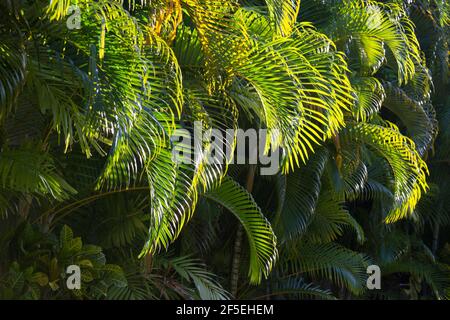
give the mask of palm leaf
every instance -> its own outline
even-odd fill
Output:
[[[277,257],[276,238],[269,223],[262,213],[250,194],[236,182],[227,177],[219,187],[205,194],[205,196],[219,203],[236,216],[245,229],[249,243],[250,257],[249,275],[251,283],[260,283],[262,276],[267,277],[274,264]]]

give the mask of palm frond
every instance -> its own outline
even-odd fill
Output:
[[[57,200],[63,200],[68,198],[72,194],[77,193],[62,177],[58,171],[54,159],[46,152],[34,146],[25,146],[19,149],[2,150],[0,154],[0,179],[2,188],[16,192],[23,193],[33,193],[37,195],[46,195]]]
[[[334,243],[318,244],[314,244],[305,242],[296,247],[296,250],[289,250],[289,262],[292,266],[295,273],[309,274],[312,277],[322,277],[327,279],[339,286],[348,288],[352,292],[356,294],[360,293],[365,289],[366,275],[366,268],[368,264],[368,258],[359,253],[349,250],[344,247]]]
[[[285,176],[281,174],[277,179],[277,190],[282,191],[282,197],[278,200],[279,202],[274,225],[279,235],[283,235],[282,240],[290,239],[300,235],[305,232],[312,218],[316,209],[319,196],[322,185],[321,180],[328,158],[328,153],[325,148],[321,148],[308,160],[307,165],[300,167],[290,174]]]
[[[427,185],[426,178],[428,171],[426,164],[417,153],[414,142],[401,134],[396,126],[391,123],[387,123],[387,126],[383,126],[363,123],[359,123],[347,129],[344,133],[344,137],[363,142],[369,146],[382,157],[387,160],[391,168],[394,179],[394,202],[392,208],[385,218],[385,222],[393,222],[405,217],[410,214],[417,204],[423,192],[427,191]]]
[[[199,298],[205,300],[225,300],[229,299],[229,293],[214,279],[216,276],[206,270],[204,265],[197,260],[187,257],[178,257],[170,260],[170,264],[180,276],[186,280],[194,282]]]
[[[269,223],[262,213],[250,194],[236,182],[227,177],[219,187],[205,194],[205,196],[219,203],[236,216],[244,228],[246,232],[248,240],[250,253],[250,260],[249,273],[250,281],[255,284],[260,282],[262,277],[267,277],[274,264],[277,257],[276,238]]]

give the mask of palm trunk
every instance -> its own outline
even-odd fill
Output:
[[[439,239],[439,224],[436,220],[434,227],[433,234],[432,251],[433,255],[435,255],[437,251]]]
[[[239,224],[238,227],[234,243],[234,248],[232,264],[231,283],[231,293],[234,298],[236,298],[238,287],[239,273],[241,254],[241,249],[243,237],[243,228],[241,224]]]
[[[231,283],[230,288],[231,286],[231,293],[234,298],[236,298],[238,289],[239,274],[241,255],[242,244],[244,231],[242,225],[238,224],[234,245],[234,248],[232,264]],[[249,193],[251,193],[253,189],[256,167],[256,165],[251,165],[247,175],[246,188]]]

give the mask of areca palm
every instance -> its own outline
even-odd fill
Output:
[[[277,291],[304,296],[332,297],[337,286],[359,296],[363,292],[365,267],[377,255],[336,243],[351,227],[359,243],[364,243],[366,229],[349,208],[370,200],[379,222],[391,223],[416,215],[415,207],[428,187],[426,180],[428,170],[424,160],[438,129],[430,94],[432,83],[406,8],[398,2],[346,1],[221,1],[211,0],[105,1],[41,1],[9,0],[1,4],[0,75],[0,127],[2,131],[0,162],[0,205],[5,222],[0,227],[15,227],[28,220],[49,234],[66,222],[94,241],[99,241],[114,262],[125,266],[129,287],[112,286],[103,293],[109,298],[154,297],[176,297],[225,298],[229,297],[200,262],[186,257],[186,253],[201,256],[216,246],[219,238],[235,232],[235,223],[221,213],[232,212],[246,234],[249,284],[271,285]],[[218,141],[203,141],[198,145],[175,145],[172,138],[180,128],[193,132],[195,122],[200,120],[205,131],[216,128],[222,132],[237,127],[268,129],[265,151],[282,150],[281,172],[273,177],[258,177],[253,167],[236,168],[228,162],[208,163],[208,153],[225,145],[234,150],[237,135]],[[233,272],[225,272],[215,267],[231,261],[226,251],[242,251],[240,236],[220,244],[222,258],[211,257],[208,267],[231,280],[232,295],[245,296],[248,286],[236,287],[241,270],[240,253],[234,252]],[[435,280],[446,273],[425,267],[419,271],[440,298],[447,283]],[[69,5],[77,3],[82,29],[68,29],[67,20],[73,18]],[[187,163],[178,163],[172,156],[173,148],[200,156]],[[174,288],[160,288],[159,270],[171,269]],[[179,257],[162,258],[159,253],[172,247]],[[392,270],[413,270],[399,262]],[[327,282],[327,289],[314,284],[319,278]],[[176,290],[181,282],[196,288]],[[5,255],[5,268],[14,259]],[[8,237],[1,244],[11,247]],[[134,258],[143,257],[142,265]]]

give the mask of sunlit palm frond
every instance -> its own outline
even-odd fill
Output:
[[[350,127],[344,133],[344,137],[360,141],[366,144],[382,157],[387,160],[391,168],[394,179],[394,202],[391,210],[385,219],[388,222],[393,222],[405,217],[412,212],[420,198],[422,193],[427,190],[427,185],[426,178],[428,171],[426,164],[417,153],[414,142],[410,139],[402,135],[394,124],[390,123],[385,126],[364,123],[360,123]]]

